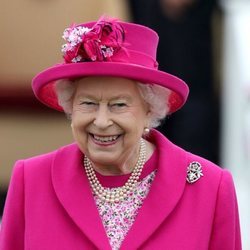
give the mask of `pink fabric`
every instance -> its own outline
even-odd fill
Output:
[[[150,68],[158,68],[158,63],[151,57],[145,54],[146,53],[139,52],[132,50],[127,49],[126,53],[124,52],[118,53],[112,57],[112,61],[115,62],[124,62],[140,65]]]
[[[208,250],[241,250],[239,221],[235,191],[231,175],[227,170],[221,169],[212,163],[200,157],[191,154],[177,147],[163,137],[160,133],[153,131],[149,139],[156,145],[159,153],[157,171],[157,175],[133,225],[121,245],[121,249],[135,249]],[[83,157],[76,144],[72,144],[48,154],[17,162],[14,169],[4,212],[0,237],[0,250],[20,250],[24,249],[35,250],[51,249],[56,250],[72,249],[77,250],[88,249],[111,249],[88,182],[83,170],[82,162]],[[191,161],[198,161],[202,166],[204,176],[193,184],[186,183],[186,173],[187,167]]]

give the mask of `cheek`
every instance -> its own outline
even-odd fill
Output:
[[[147,117],[141,113],[139,112],[131,112],[130,114],[124,117],[120,121],[120,125],[128,134],[132,134],[131,133],[137,138],[141,137],[146,126],[147,122]]]
[[[86,127],[81,125],[81,122],[79,125],[79,123],[75,121],[75,123],[72,123],[72,134],[75,141],[78,145],[82,152],[85,152],[87,148],[88,139],[88,135],[86,131]]]
[[[77,137],[82,136],[80,137],[86,136],[86,129],[89,123],[89,121],[85,118],[87,118],[86,116],[82,116],[78,114],[73,114],[72,117],[72,130],[74,137]]]
[[[75,109],[72,114],[72,123],[73,123],[75,128],[78,128],[83,127],[90,123],[92,119],[93,118],[91,113],[85,113],[81,111],[83,110]]]
[[[147,127],[149,119],[149,114],[148,116],[145,110],[138,110],[140,111],[136,111],[132,112],[132,114],[134,122],[136,125],[138,129],[139,130],[143,129],[142,130],[146,127]]]

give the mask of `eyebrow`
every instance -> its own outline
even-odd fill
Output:
[[[130,101],[132,100],[131,96],[127,95],[120,95],[116,96],[115,95],[112,99],[111,97],[111,101],[114,101],[120,99],[124,99]]]

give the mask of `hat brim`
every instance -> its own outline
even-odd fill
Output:
[[[55,90],[55,82],[61,79],[74,79],[91,76],[103,76],[120,77],[135,80],[144,83],[156,84],[171,90],[172,94],[171,100],[169,100],[170,112],[173,113],[182,107],[187,100],[189,89],[185,82],[180,79],[179,78],[167,73],[156,69],[152,69],[135,64],[131,64],[115,62],[84,62],[82,63],[59,64],[39,73],[32,81],[32,88],[36,97],[43,103],[48,106],[59,111],[63,111],[62,107],[58,103],[57,96]]]

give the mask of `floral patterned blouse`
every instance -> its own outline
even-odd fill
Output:
[[[129,230],[133,224],[140,209],[143,203],[149,192],[151,186],[156,174],[157,158],[157,154],[156,149],[155,151],[148,161],[145,164],[143,170],[136,188],[131,192],[129,196],[122,201],[115,203],[106,202],[101,200],[98,196],[94,194],[94,198],[108,238],[111,246],[113,250],[118,250],[122,243]],[[111,189],[115,189],[115,188],[123,185],[129,177],[129,175],[115,176],[103,176],[96,172],[96,174],[101,184],[105,187]]]

